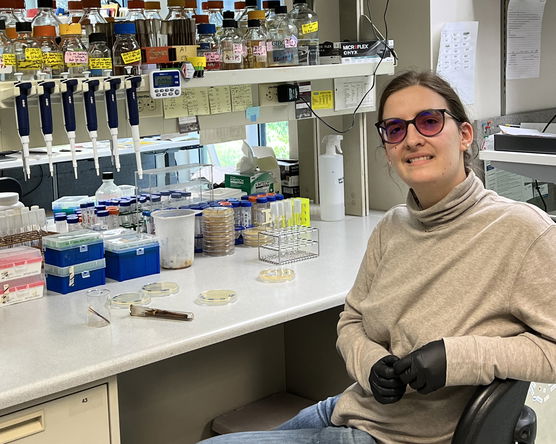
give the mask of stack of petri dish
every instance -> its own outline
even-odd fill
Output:
[[[235,246],[235,235],[234,212],[231,207],[212,207],[203,210],[202,221],[203,245],[203,254],[211,256],[224,256],[233,254]]]
[[[259,236],[259,233],[266,231],[269,227],[250,227],[252,228],[245,229],[242,233],[244,241],[244,245],[250,247],[257,247],[261,245],[264,245],[267,240],[267,236]]]

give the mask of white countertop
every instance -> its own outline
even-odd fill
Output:
[[[107,286],[113,294],[137,290],[146,283],[157,281],[175,281],[181,286],[179,294],[153,300],[150,305],[159,308],[194,312],[195,318],[192,322],[133,317],[125,309],[111,309],[112,322],[110,326],[98,329],[85,326],[85,292],[62,295],[53,292],[40,299],[0,308],[0,410],[164,359],[343,304],[345,296],[353,284],[370,234],[382,216],[382,212],[373,212],[369,217],[347,217],[343,222],[314,222],[320,231],[320,254],[318,258],[289,265],[296,273],[295,281],[279,284],[262,283],[256,279],[260,271],[271,266],[258,260],[256,248],[239,247],[231,257],[207,257],[196,255],[193,266],[187,269],[170,271],[165,270],[160,274],[118,283],[111,281]],[[238,301],[226,306],[201,306],[194,302],[199,292],[209,289],[231,289],[237,291]]]

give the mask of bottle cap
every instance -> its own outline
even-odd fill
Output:
[[[244,1],[238,1],[234,2],[234,9],[238,10],[241,9],[241,10],[245,9],[246,5],[246,2]]]
[[[167,2],[167,6],[170,7],[185,7],[185,0],[168,0]]]
[[[263,8],[266,9],[274,9],[280,6],[280,1],[272,0],[268,1],[263,1]]]
[[[81,33],[81,25],[78,23],[72,23],[70,24],[61,24],[59,25],[59,29],[60,35],[80,35]]]
[[[128,0],[128,10],[131,9],[144,9],[145,7],[145,2],[142,0]]]
[[[278,14],[287,14],[287,6],[279,6],[275,8],[275,13]]]
[[[147,10],[157,10],[161,9],[160,1],[148,1],[144,3],[144,8]]]
[[[63,221],[67,219],[67,217],[65,213],[56,213],[54,217],[55,221]]]
[[[31,32],[32,30],[32,26],[31,22],[16,22],[16,32]]]
[[[259,197],[256,199],[257,203],[267,203],[268,201],[267,197]]]
[[[53,1],[51,0],[37,0],[37,7],[40,8],[53,8]]]
[[[23,0],[14,0],[13,3],[14,10],[15,9],[26,9],[25,1]]]
[[[293,4],[295,5],[296,4],[306,4],[307,2],[307,0],[293,0]]]
[[[243,200],[245,201],[241,201],[240,206],[243,207],[252,207],[252,203],[248,201],[247,201]]]
[[[126,200],[122,200],[121,202],[120,200],[120,207],[129,207],[131,204],[131,202]]]
[[[170,194],[170,191],[164,190],[162,191],[160,191],[160,195],[163,196],[170,196],[171,192]]]
[[[248,20],[255,20],[264,21],[266,16],[266,14],[264,10],[255,10],[253,11],[249,11],[248,14]]]
[[[224,19],[223,22],[223,28],[238,28],[237,21],[233,19]]]
[[[193,15],[193,17],[195,20],[197,24],[207,24],[209,23],[209,19],[208,15],[204,15]]]
[[[275,202],[277,200],[276,196],[272,195],[271,196],[267,196],[267,201],[270,202]]]
[[[203,2],[201,5],[201,10],[205,11],[209,9],[209,2],[207,1],[208,2]]]
[[[45,25],[43,26],[35,26],[33,30],[33,36],[36,37],[56,37],[56,30],[55,26],[49,25]]]
[[[0,30],[5,30],[5,20],[0,20]]]
[[[226,19],[235,19],[235,15],[234,11],[230,11],[228,10],[223,12],[223,18]]]
[[[195,0],[185,0],[185,8],[190,9],[197,9],[197,1]]]
[[[245,0],[246,7],[257,7],[257,0]]]
[[[67,217],[67,223],[70,224],[74,224],[79,223],[79,219],[77,215],[71,215]]]
[[[84,9],[93,8],[100,8],[101,6],[101,1],[99,0],[82,0],[82,4]]]
[[[248,26],[249,28],[253,28],[260,27],[260,20],[256,19],[249,19],[248,22]]]
[[[106,34],[104,33],[91,33],[89,36],[89,43],[100,42],[106,42],[107,40]]]
[[[114,28],[114,34],[122,35],[123,34],[135,34],[136,32],[136,28],[135,23],[115,23]]]
[[[216,32],[216,27],[214,24],[206,23],[202,23],[198,25],[198,33],[201,34],[215,34]]]
[[[107,210],[101,210],[97,212],[97,217],[108,217],[109,215],[109,211]]]
[[[210,9],[223,9],[224,7],[224,2],[222,1],[207,1],[208,5]]]
[[[106,180],[113,179],[114,177],[114,173],[112,172],[102,172],[102,180]]]
[[[280,193],[277,193],[276,196],[275,196],[278,201],[283,200],[284,200],[284,195]]]
[[[69,1],[68,2],[68,10],[81,10],[83,9],[82,2],[80,1],[71,0]]]

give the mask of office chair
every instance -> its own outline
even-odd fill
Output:
[[[456,427],[451,443],[456,444],[512,444],[516,443],[523,444],[534,444],[537,428],[535,412],[529,407],[524,405],[530,383],[525,381],[495,379],[489,386],[479,386],[465,408]]]
[[[0,192],[16,192],[19,194],[20,200],[22,196],[22,187],[20,183],[20,182],[13,178],[9,177],[0,177]]]

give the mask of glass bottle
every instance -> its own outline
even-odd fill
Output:
[[[168,0],[167,4],[169,11],[163,25],[164,32],[167,37],[168,45],[183,45],[187,44],[188,38],[192,38],[195,33],[195,29],[191,30],[191,21],[185,12],[184,5],[185,7],[185,0]]]
[[[209,18],[209,23],[216,25],[217,32],[222,27],[223,17],[222,13],[223,7],[223,1],[208,1],[203,4],[203,10],[207,11]]]
[[[299,64],[298,49],[298,30],[287,17],[287,6],[280,6],[276,8],[276,18],[271,24],[269,31],[268,58],[268,63],[270,67],[291,66],[295,66]]]
[[[16,22],[17,39],[14,42],[14,51],[16,58],[16,72],[23,73],[22,80],[31,80],[35,79],[38,72],[42,67],[42,52],[37,41],[32,36],[32,26],[31,22]]]
[[[59,29],[60,22],[54,13],[53,4],[53,0],[37,0],[38,12],[32,22],[32,27],[34,28],[38,26],[55,26],[57,33]]]
[[[14,0],[13,2],[14,6],[13,13],[17,21],[32,21],[28,18],[27,13],[27,11],[25,3],[25,0]],[[15,33],[15,29],[14,27],[14,31]]]
[[[199,44],[198,53],[198,57],[205,57],[207,61],[205,69],[209,71],[212,70],[221,70],[221,56],[218,42],[215,37],[216,29],[215,24],[200,24],[197,26],[199,35],[198,46]]]
[[[145,23],[147,38],[147,47],[159,47],[167,45],[167,36],[162,33],[162,18],[160,15],[160,1],[147,1],[145,4]]]
[[[298,44],[299,60],[300,65],[319,65],[319,39],[318,34],[319,26],[318,17],[315,12],[310,9],[307,5],[307,0],[294,0],[294,8],[289,12],[288,16],[292,23],[297,27],[299,36]]]
[[[69,74],[69,77],[79,77],[83,76],[83,72],[88,70],[88,54],[86,48],[81,40],[81,25],[77,23],[70,24],[60,24],[60,34],[62,38],[60,45],[60,47],[64,55],[64,62],[66,70]]]
[[[59,46],[56,43],[56,30],[54,26],[50,25],[51,26],[38,26],[33,29],[34,36],[38,43],[42,52],[42,72],[46,74],[47,78],[59,78],[64,70],[64,62],[63,53]]]
[[[237,22],[245,9],[246,7],[245,1],[237,1],[235,2],[234,3],[234,18]]]
[[[128,0],[128,11],[124,18],[124,21],[134,23],[136,28],[136,39],[140,46],[140,47],[144,47],[148,46],[148,37],[146,31],[145,22],[146,18],[144,12],[144,0]]]
[[[238,27],[241,36],[242,34],[244,37],[248,30],[248,13],[257,9],[257,0],[245,0],[245,7],[237,19],[238,23]]]
[[[191,19],[196,14],[197,8],[197,0],[186,0],[184,10],[187,17]]]
[[[65,23],[79,23],[84,14],[82,2],[80,1],[74,1],[70,0],[68,3],[68,15]]]
[[[129,23],[115,23],[114,28],[115,40],[113,50],[113,55],[114,75],[126,75],[127,73],[126,66],[132,66],[131,75],[139,75],[141,62],[142,60],[140,47],[135,37],[136,28],[134,23]]]
[[[247,56],[245,60],[245,68],[267,68],[267,35],[265,31],[261,29],[260,22],[259,20],[248,20],[248,31],[245,37],[245,43],[247,51]]]
[[[89,44],[87,35],[88,36],[93,33],[105,33],[108,38],[111,34],[106,20],[100,13],[101,5],[100,0],[82,0],[82,5],[84,9],[84,13],[79,23],[84,31],[85,36],[82,41],[87,48]]]
[[[275,8],[279,7],[280,5],[280,1],[272,0],[268,1],[267,0],[263,1],[263,9],[265,12],[265,18],[268,22],[273,20],[275,15]]]
[[[0,19],[0,81],[14,80],[14,73],[16,62],[13,43],[11,41],[5,34],[5,21]]]
[[[172,20],[183,19],[187,18],[184,8],[185,6],[185,0],[168,0],[167,3],[168,10],[168,14],[164,20]]]
[[[98,206],[98,202],[103,201],[114,199],[118,199],[122,196],[122,192],[120,188],[115,184],[114,180],[114,176],[113,172],[102,172],[102,185],[96,190],[95,195],[95,202]]]
[[[5,33],[7,37],[11,40],[17,39],[16,22],[24,20],[18,20],[14,14],[13,9],[13,0],[0,0],[0,20],[4,20],[5,24]]]
[[[89,69],[91,73],[91,76],[103,76],[103,70],[112,70],[112,58],[111,51],[107,44],[107,36],[103,33],[94,33],[89,36],[89,47],[88,51]]]
[[[265,11],[263,10],[254,10],[248,12],[248,20],[259,20],[260,24],[260,27],[262,31],[267,32]]]
[[[244,65],[244,53],[245,51],[243,39],[239,34],[237,28],[237,21],[230,19],[224,19],[223,24],[222,32],[220,36],[221,68],[223,70],[243,69]]]

